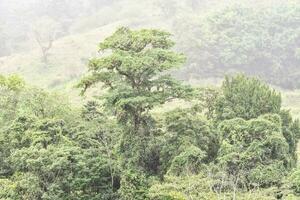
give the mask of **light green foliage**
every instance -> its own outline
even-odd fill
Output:
[[[202,174],[197,174],[199,175],[194,175],[181,177],[171,176],[166,176],[163,183],[157,183],[153,185],[150,189],[149,196],[151,200],[188,200],[197,199],[210,200],[217,199],[217,195],[213,192],[211,187],[213,183],[209,178]]]
[[[69,121],[71,117],[72,116],[67,116],[72,114],[76,115],[77,114],[75,109],[72,109],[70,105],[67,97],[61,94],[55,93],[50,93],[45,90],[36,88],[29,88],[23,92],[20,97],[22,99],[19,104],[18,106],[20,111],[19,114],[22,115],[33,115],[39,118],[63,118]]]
[[[0,75],[0,84],[1,90],[5,90],[6,88],[6,90],[17,91],[21,90],[23,88],[25,83],[24,82],[21,78],[16,75],[11,75],[7,77],[6,77],[2,75]]]
[[[6,76],[0,76],[0,89],[1,93],[0,102],[0,127],[1,124],[5,125],[13,120],[19,116],[33,116],[41,118],[64,118],[71,123],[71,116],[77,115],[76,109],[71,108],[68,101],[65,96],[58,94],[54,93],[50,93],[42,89],[34,88],[24,84],[26,83],[22,79],[14,75],[4,77]]]
[[[0,127],[1,129],[1,125],[6,123],[11,120],[16,116],[16,108],[19,101],[21,91],[24,90],[25,85],[23,80],[19,77],[15,75],[8,76],[6,77],[2,75],[0,75],[0,94],[1,92],[0,101]]]
[[[238,75],[233,77],[226,77],[223,83],[222,88],[222,93],[217,100],[215,107],[216,113],[216,117],[218,120],[231,119],[237,117],[247,119],[255,118],[263,114],[270,113],[279,113],[281,106],[281,96],[276,91],[272,89],[267,85],[263,83],[259,80],[254,78],[250,78],[243,75]]]
[[[299,195],[300,193],[300,172],[298,167],[297,169],[292,172],[289,177],[288,180],[291,186],[291,187],[295,193],[295,194]]]
[[[204,174],[200,174],[180,177],[174,176],[166,176],[163,182],[157,182],[153,184],[149,191],[150,200],[193,200],[195,199],[206,200],[233,199],[233,192],[227,191],[220,193],[217,192],[215,187],[216,181]],[[258,189],[247,191],[240,191],[235,194],[235,198],[241,200],[275,200],[276,189],[272,188],[266,190],[258,190]],[[289,198],[293,199],[291,194]]]

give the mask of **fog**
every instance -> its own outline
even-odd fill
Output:
[[[223,0],[219,1],[213,0],[186,0],[182,1],[178,0],[146,0],[144,1],[132,0],[44,0],[0,0],[0,37],[1,47],[0,56],[9,55],[16,52],[29,49],[34,44],[30,44],[32,29],[44,29],[50,23],[59,25],[59,33],[56,37],[60,37],[97,28],[107,24],[126,19],[129,21],[122,25],[132,26],[137,25],[148,27],[150,25],[169,29],[173,26],[172,23],[181,23],[180,18],[184,19],[190,16],[196,17],[211,9],[217,9],[223,5],[229,5],[237,1],[233,1]],[[164,24],[165,20],[169,22]]]
[[[153,28],[162,29],[172,33],[176,42],[176,50],[184,53],[188,57],[184,68],[178,73],[174,73],[178,78],[192,82],[203,80],[217,80],[227,74],[241,72],[260,77],[275,85],[285,88],[298,88],[299,60],[300,55],[299,44],[300,16],[299,1],[267,0],[262,1],[210,0],[147,0],[143,1],[133,0],[28,0],[21,1],[15,0],[0,0],[0,73],[19,73],[27,79],[34,79],[34,73],[49,73],[46,66],[51,66],[53,76],[63,76],[64,82],[81,75],[90,56],[95,54],[97,44],[117,28],[121,26],[128,26],[132,28]],[[45,83],[47,87],[57,80],[50,78],[49,82]]]

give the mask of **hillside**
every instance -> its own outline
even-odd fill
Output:
[[[34,84],[52,88],[58,86],[63,86],[71,80],[81,75],[86,69],[86,65],[89,58],[96,55],[97,44],[114,31],[116,28],[121,26],[162,28],[169,29],[170,22],[165,22],[163,12],[158,2],[152,1],[144,1],[141,5],[133,1],[120,1],[112,7],[105,6],[100,8],[97,12],[91,15],[81,17],[70,27],[70,31],[67,35],[55,40],[49,54],[49,63],[43,63],[41,59],[41,53],[36,43],[32,39],[28,39],[31,44],[28,50],[15,53],[9,56],[0,57],[0,73],[17,73],[25,77],[26,80],[33,80]],[[117,9],[121,9],[116,17],[113,13]]]
[[[49,60],[47,64],[43,63],[41,59],[41,52],[33,38],[28,38],[25,43],[25,50],[14,53],[8,56],[0,56],[0,73],[17,73],[24,76],[26,80],[33,80],[33,84],[49,88],[59,88],[70,87],[70,83],[76,78],[80,77],[85,70],[88,59],[97,54],[97,44],[118,27],[127,26],[134,28],[159,28],[171,32],[177,41],[176,50],[184,53],[187,57],[185,68],[178,72],[172,72],[176,77],[194,84],[210,84],[219,83],[225,74],[240,72],[261,77],[270,83],[285,88],[297,88],[299,58],[297,45],[300,40],[300,26],[299,22],[300,10],[296,1],[255,1],[251,2],[219,1],[179,1],[175,0],[166,2],[162,0],[137,2],[133,0],[124,0],[109,3],[99,7],[96,11],[81,16],[69,27],[67,32],[53,42],[53,46],[49,52]],[[249,32],[246,34],[237,34],[241,26],[245,28],[242,32]],[[275,40],[285,39],[279,45]],[[269,13],[263,18],[264,10]],[[118,16],[114,13],[118,9]],[[289,29],[283,30],[287,25]],[[256,10],[252,16],[252,10]],[[272,42],[273,48],[269,48]],[[276,32],[271,33],[272,29]],[[288,18],[290,22],[286,23]]]

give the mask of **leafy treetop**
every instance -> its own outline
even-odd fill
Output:
[[[81,80],[78,86],[83,88],[83,92],[90,87],[99,82],[103,82],[103,88],[110,90],[105,97],[106,106],[117,111],[118,116],[121,121],[126,122],[130,120],[136,127],[143,122],[142,116],[156,105],[162,104],[171,99],[184,96],[185,92],[188,88],[183,86],[164,72],[175,67],[182,65],[186,58],[181,54],[176,53],[169,49],[175,44],[170,38],[170,34],[161,30],[145,29],[135,31],[122,27],[117,30],[113,35],[107,38],[99,45],[99,49],[105,56],[90,60],[89,67],[90,74]]]

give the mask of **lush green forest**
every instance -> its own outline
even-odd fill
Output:
[[[1,95],[0,142],[0,199],[120,199],[129,200],[138,199],[167,200],[216,199],[297,199],[300,192],[299,170],[297,166],[296,146],[300,133],[299,121],[294,119],[288,110],[283,109],[281,94],[260,80],[243,75],[227,76],[220,87],[210,88],[191,86],[173,78],[167,71],[183,65],[186,60],[185,56],[172,50],[174,43],[168,32],[152,29],[132,30],[124,26],[100,43],[99,50],[104,55],[90,59],[87,73],[78,82],[77,86],[83,96],[93,89],[97,94],[83,105],[77,106],[70,104],[65,96],[31,86],[16,75],[0,76]],[[163,110],[166,105],[180,100],[185,105],[169,110]]]
[[[300,4],[299,0],[240,0],[79,0],[75,1],[61,0],[0,0],[0,200],[277,200],[300,200],[300,146],[297,142],[300,138]]]

